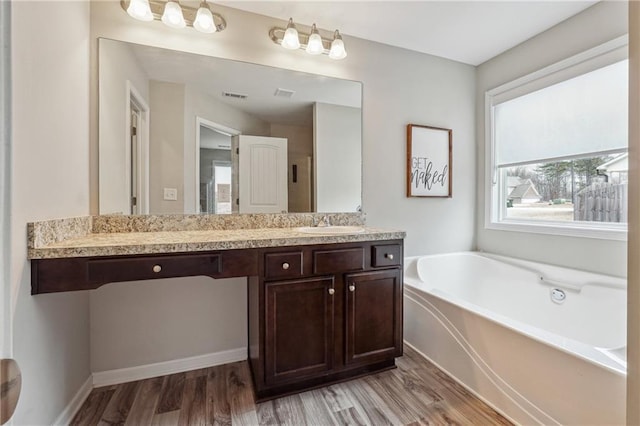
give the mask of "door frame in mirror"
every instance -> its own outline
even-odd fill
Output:
[[[137,179],[135,180],[137,184],[137,202],[138,210],[137,214],[149,214],[149,118],[150,108],[140,93],[128,79],[126,85],[127,96],[126,94],[127,103],[125,107],[126,115],[125,121],[126,135],[125,139],[127,148],[125,158],[129,157],[129,164],[132,164],[130,144],[132,137],[131,131],[132,127],[131,122],[132,111],[131,104],[135,105],[140,114],[141,119],[141,123],[137,123],[137,134],[138,142],[136,147],[137,151]],[[129,187],[133,179],[132,172],[134,171],[129,166]]]
[[[195,194],[195,202],[193,207],[196,214],[200,214],[200,193],[199,189],[200,179],[200,128],[205,127],[211,130],[227,135],[231,137],[240,135],[241,131],[214,122],[196,115],[195,144],[195,178],[194,182]],[[232,169],[232,188],[235,184],[234,181],[237,182],[237,170]],[[234,148],[232,145],[231,150],[233,159],[233,152]],[[233,192],[232,194],[232,206],[233,204]]]

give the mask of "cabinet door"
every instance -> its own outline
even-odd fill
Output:
[[[349,364],[374,362],[402,355],[402,282],[400,269],[388,270],[350,274],[346,275],[345,285],[346,301],[346,354],[345,363]]]
[[[333,277],[265,283],[266,308],[265,335],[265,383],[274,384],[325,373],[333,368],[334,338],[334,302],[335,294]]]

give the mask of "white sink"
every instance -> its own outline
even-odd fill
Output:
[[[362,227],[358,226],[334,226],[316,227],[307,226],[296,228],[296,230],[303,233],[319,235],[334,235],[353,234],[362,233],[366,230]]]

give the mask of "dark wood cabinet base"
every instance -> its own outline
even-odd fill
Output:
[[[342,381],[395,367],[395,358],[402,355],[403,269],[403,240],[386,240],[348,243],[150,255],[94,257],[32,260],[32,294],[95,289],[107,283],[200,275],[215,278],[248,277],[248,351],[256,398],[261,401]]]
[[[257,401],[261,401],[345,380],[394,367],[396,357],[402,356],[402,240],[301,247],[297,250],[267,249],[260,258],[259,276],[248,281],[249,358]]]
[[[254,394],[256,403],[262,402],[290,395],[301,392],[319,388],[351,380],[371,374],[380,372],[396,368],[395,359],[386,360],[386,361],[360,367],[309,379],[297,381],[297,382],[261,390],[257,389],[256,384],[257,382],[253,368],[250,368],[254,385]]]

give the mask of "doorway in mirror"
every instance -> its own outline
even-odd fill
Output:
[[[238,131],[198,117],[196,123],[197,146],[196,177],[196,213],[229,214],[233,213],[232,166],[232,135],[238,135]]]

